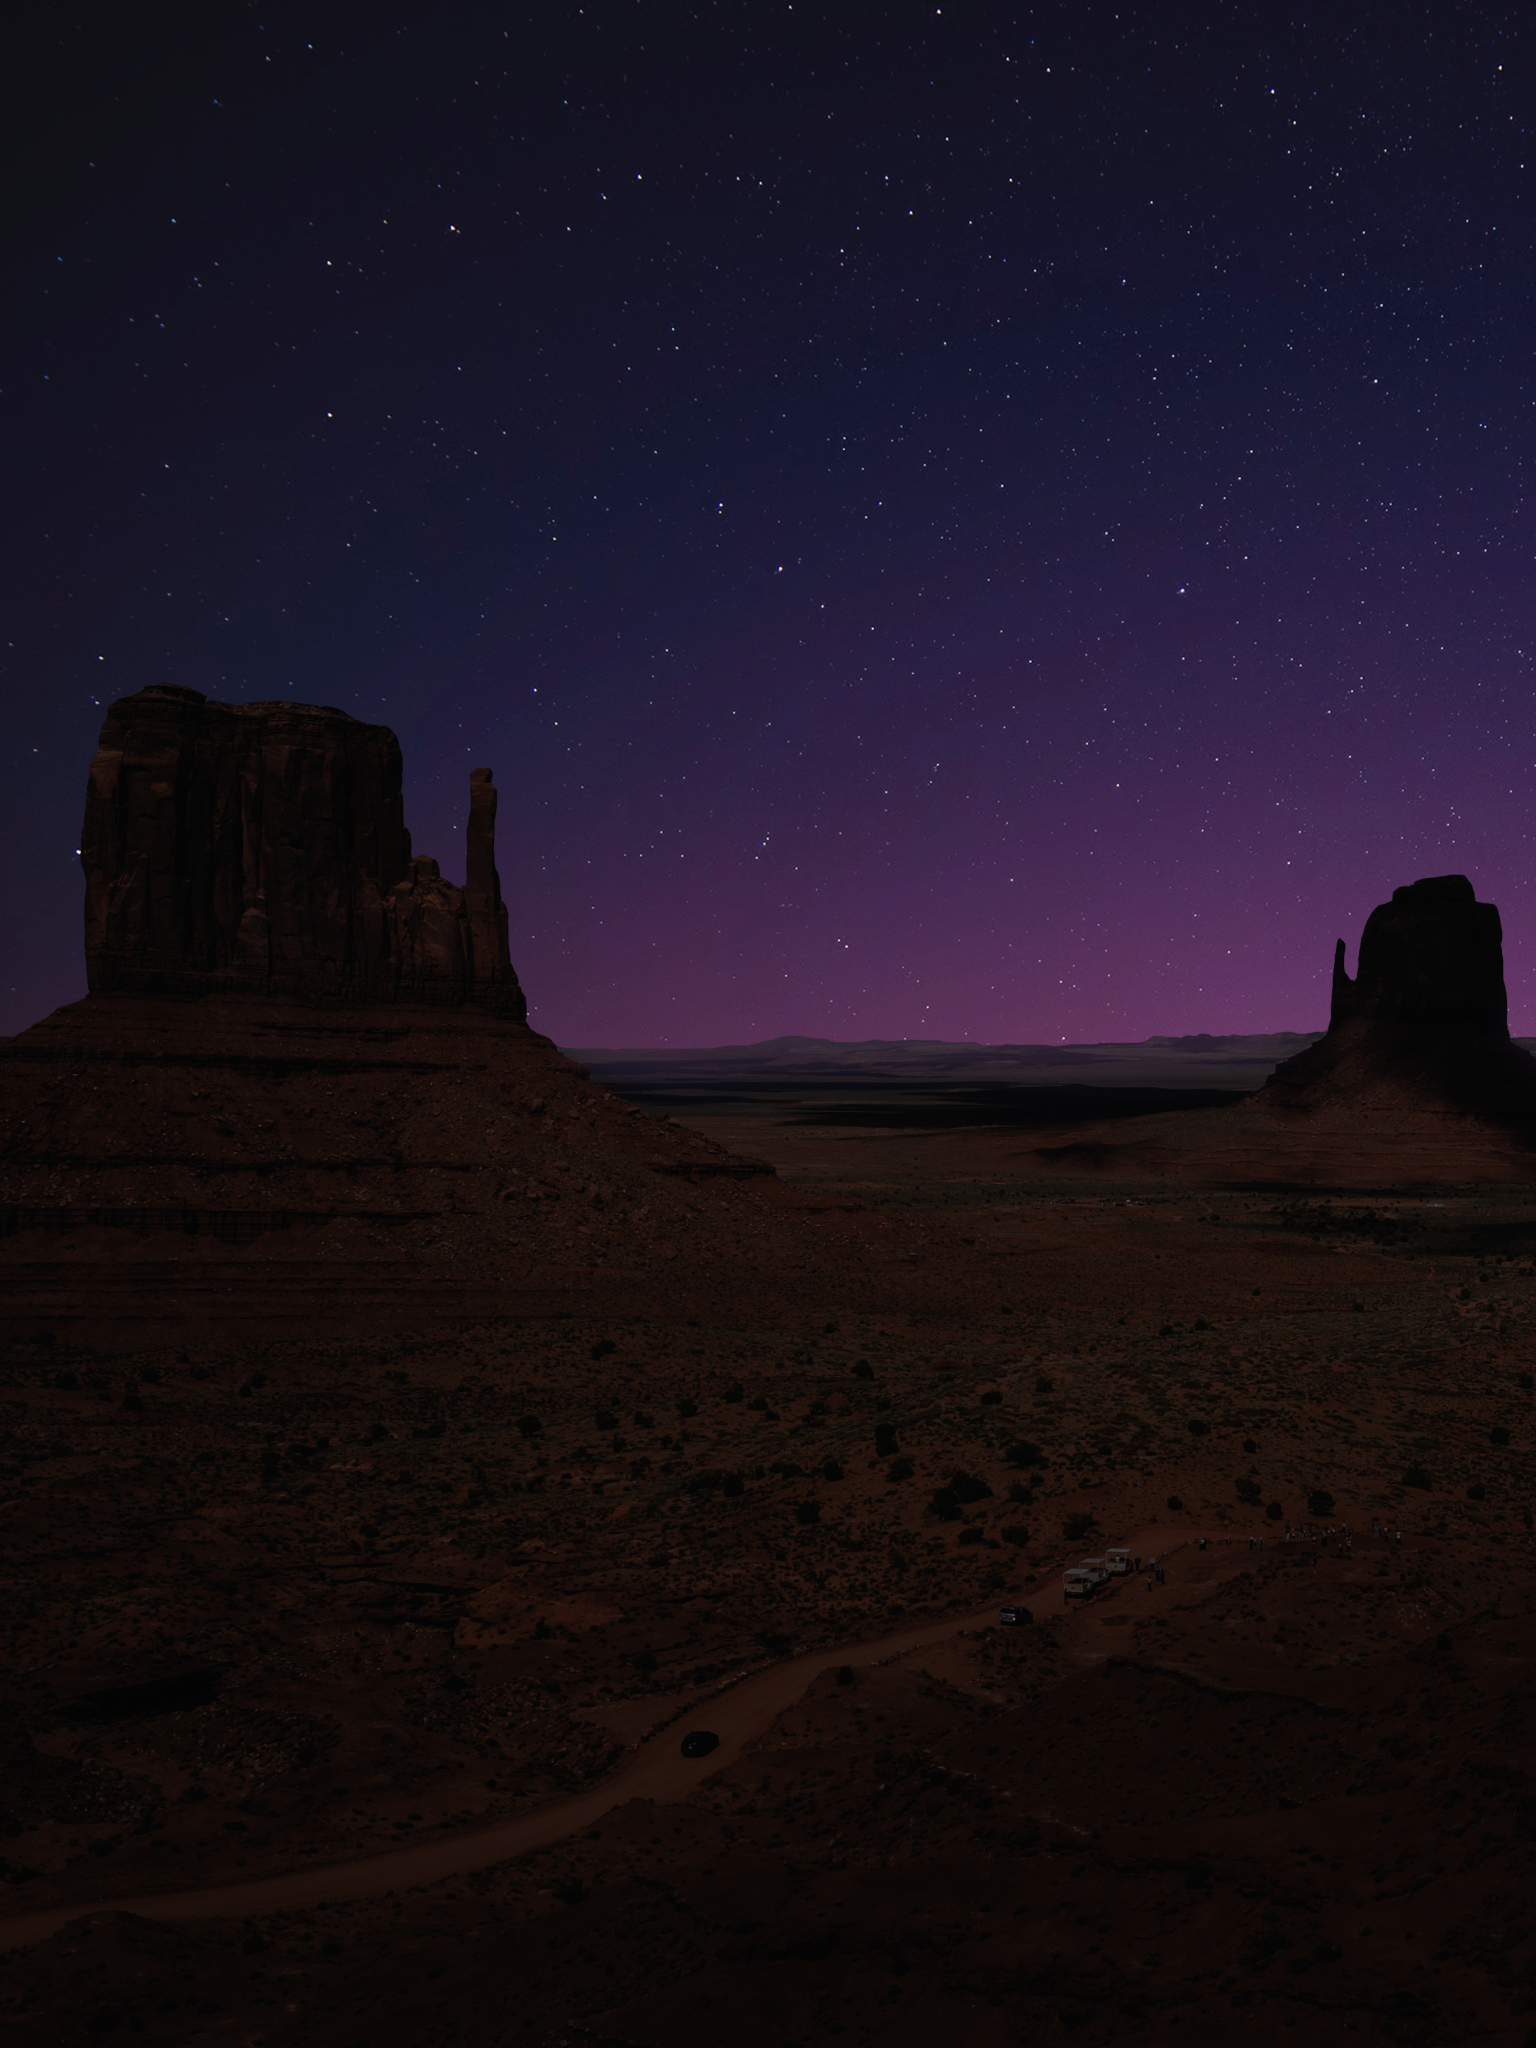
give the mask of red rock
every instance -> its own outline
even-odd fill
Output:
[[[274,702],[229,707],[177,686],[154,686],[110,706],[90,773],[80,852],[87,882],[85,928],[88,981],[92,991],[185,996],[234,991],[344,1003],[475,1001],[522,1022],[527,1008],[510,963],[493,843],[496,800],[489,769],[472,775],[468,886],[462,890],[443,880],[434,861],[413,857],[401,805],[401,753],[395,734],[331,708]]]
[[[1501,923],[1496,906],[1478,902],[1466,876],[1426,878],[1395,890],[1391,900],[1372,911],[1361,938],[1356,978],[1345,972],[1343,940],[1336,947],[1329,1032],[1323,1039],[1278,1067],[1253,1105],[1262,1112],[1306,1111],[1467,1113],[1498,1123],[1526,1117],[1536,1111],[1536,1061],[1512,1043],[1508,1029]]]

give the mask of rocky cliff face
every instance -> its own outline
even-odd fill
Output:
[[[1501,1119],[1529,1117],[1536,1106],[1536,1063],[1509,1039],[1500,914],[1494,905],[1478,902],[1466,876],[1425,878],[1395,890],[1391,900],[1373,910],[1362,935],[1356,977],[1346,974],[1342,939],[1336,946],[1329,1031],[1321,1041],[1278,1067],[1254,1104],[1260,1109],[1447,1109]]]
[[[1351,980],[1344,968],[1345,943],[1336,942],[1330,1030],[1357,1016],[1424,1028],[1469,1031],[1508,1041],[1507,1000],[1503,973],[1501,920],[1495,905],[1478,902],[1469,879],[1453,875],[1425,879],[1395,889],[1391,901],[1373,909],[1360,940],[1357,977]]]
[[[361,723],[340,710],[281,702],[222,706],[189,689],[157,685],[114,703],[107,712],[89,779],[80,855],[86,878],[85,937],[91,991],[195,995],[238,991],[344,1003],[388,1001],[475,1002],[522,1021],[527,1009],[509,960],[506,918],[494,861],[495,794],[489,769],[472,774],[466,888],[445,883],[434,860],[414,857],[402,816],[400,746],[391,730]]]

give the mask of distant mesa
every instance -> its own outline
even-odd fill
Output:
[[[80,855],[86,878],[85,947],[90,991],[170,996],[248,993],[338,1003],[471,1002],[522,1023],[527,1007],[508,955],[507,918],[494,859],[496,796],[489,768],[471,773],[467,876],[462,890],[442,878],[436,860],[413,855],[403,817],[401,751],[394,733],[334,709],[277,701],[225,706],[187,688],[160,684],[110,706],[90,771]]]
[[[1509,1038],[1500,916],[1495,905],[1479,902],[1466,876],[1428,877],[1396,889],[1390,901],[1373,909],[1362,934],[1355,978],[1345,972],[1343,940],[1336,945],[1329,1030],[1320,1041],[1278,1066],[1253,1106],[1263,1111],[1392,1110],[1437,1109],[1504,1121],[1536,1113],[1536,1061]]]

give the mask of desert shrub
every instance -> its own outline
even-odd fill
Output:
[[[787,1634],[772,1630],[758,1633],[756,1640],[771,1657],[781,1657],[787,1655],[793,1646],[792,1638]]]
[[[852,1368],[852,1375],[863,1380],[872,1380],[874,1376],[873,1367],[867,1359],[859,1359]]]
[[[929,1509],[941,1521],[954,1521],[961,1519],[961,1503],[951,1487],[945,1486],[934,1491],[930,1498]]]
[[[1466,1488],[1466,1496],[1469,1501],[1481,1502],[1486,1499],[1486,1487],[1481,1481],[1475,1481]]]
[[[1433,1482],[1427,1470],[1420,1464],[1414,1464],[1405,1471],[1403,1481],[1404,1486],[1431,1491]]]
[[[653,1417],[648,1413],[637,1410],[633,1412],[632,1421],[637,1427],[649,1428],[653,1426]]]
[[[844,1477],[844,1469],[842,1465],[837,1459],[829,1457],[824,1463],[822,1470],[822,1476],[829,1481],[838,1481]]]
[[[1508,1446],[1511,1440],[1511,1434],[1508,1427],[1501,1425],[1494,1425],[1490,1431],[1490,1441],[1494,1446],[1503,1447]]]
[[[808,1527],[816,1526],[821,1521],[822,1505],[819,1499],[811,1498],[798,1503],[794,1510],[794,1517],[797,1524]]]
[[[1009,1466],[1018,1469],[1028,1469],[1045,1463],[1045,1454],[1039,1445],[1027,1440],[1019,1439],[1009,1444],[1005,1449],[1005,1459]]]
[[[536,1415],[528,1414],[518,1418],[517,1427],[524,1438],[529,1439],[542,1433],[543,1426],[541,1418]]]
[[[632,1657],[631,1662],[634,1669],[642,1675],[649,1675],[657,1669],[658,1660],[653,1652],[649,1650],[643,1650]]]
[[[596,1411],[594,1418],[595,1426],[599,1431],[610,1432],[618,1428],[618,1417],[604,1408]]]
[[[617,1346],[613,1340],[604,1338],[593,1344],[590,1350],[589,1357],[595,1362],[616,1352]]]
[[[960,1530],[958,1540],[961,1545],[980,1544],[983,1540],[983,1532],[980,1527],[972,1525]]]
[[[1246,1504],[1257,1504],[1262,1497],[1262,1490],[1258,1481],[1247,1477],[1238,1479],[1235,1483],[1238,1499]]]
[[[1074,1542],[1084,1539],[1097,1525],[1093,1514],[1088,1510],[1074,1512],[1067,1516],[1063,1523],[1063,1534],[1066,1540]]]
[[[742,1402],[744,1398],[744,1390],[740,1383],[735,1382],[725,1390],[722,1397],[725,1402],[734,1404]]]
[[[1016,1547],[1023,1548],[1029,1543],[1029,1529],[1022,1525],[1010,1525],[1000,1529],[999,1533],[1002,1541]]]
[[[1326,1516],[1332,1513],[1336,1507],[1335,1497],[1325,1489],[1317,1488],[1309,1491],[1307,1498],[1308,1513],[1318,1516]]]
[[[993,1490],[981,1477],[957,1470],[950,1478],[949,1485],[962,1504],[970,1504],[991,1496]]]
[[[787,1478],[794,1478],[803,1476],[802,1468],[799,1464],[789,1460],[780,1460],[770,1464],[769,1471],[776,1476]]]
[[[1251,1438],[1244,1439],[1242,1448],[1245,1455],[1254,1456],[1257,1450],[1257,1446],[1256,1441]]]
[[[1054,1381],[1050,1376],[1042,1373],[1035,1379],[1035,1393],[1049,1395],[1054,1391]]]
[[[982,1393],[980,1399],[981,1405],[1000,1405],[1003,1399],[1001,1391],[996,1389],[990,1389]]]
[[[875,1448],[877,1457],[884,1457],[894,1453],[898,1447],[895,1425],[888,1423],[877,1423],[874,1434],[875,1438]]]
[[[887,1468],[887,1478],[889,1482],[899,1482],[910,1478],[914,1475],[915,1467],[913,1460],[906,1456],[897,1456]]]
[[[724,1473],[722,1477],[720,1491],[726,1497],[741,1497],[745,1491],[745,1480],[739,1473]]]
[[[1522,1389],[1530,1391],[1536,1385],[1536,1377],[1531,1372],[1523,1371],[1518,1376],[1518,1383]]]
[[[1007,1493],[1008,1500],[1016,1504],[1027,1504],[1033,1501],[1033,1490],[1021,1481],[1014,1481],[1008,1486]]]
[[[679,1400],[676,1405],[679,1417],[686,1420],[698,1415],[698,1405],[696,1401],[685,1397]]]
[[[1210,1433],[1210,1426],[1208,1422],[1198,1417],[1191,1417],[1186,1424],[1191,1436],[1200,1437]]]
[[[1179,1512],[1183,1510],[1184,1504],[1181,1497],[1176,1495],[1169,1495],[1166,1501],[1166,1506],[1170,1511]]]
[[[845,1664],[837,1668],[836,1681],[840,1686],[847,1686],[855,1683],[855,1674],[852,1665]]]
[[[1266,1517],[1274,1521],[1278,1521],[1282,1518],[1283,1512],[1282,1504],[1277,1501],[1270,1501],[1266,1507]]]

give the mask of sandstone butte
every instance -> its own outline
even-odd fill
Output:
[[[0,1048],[0,1217],[6,1325],[131,1345],[171,1331],[587,1309],[686,1314],[784,1282],[834,1256],[769,1167],[620,1103],[527,1023],[494,856],[496,796],[490,769],[471,774],[465,887],[413,851],[403,817],[398,739],[339,710],[286,703],[219,705],[190,690],[158,685],[110,706],[89,776],[82,841],[88,993]]]
[[[1536,1180],[1536,1062],[1510,1039],[1500,920],[1496,906],[1479,902],[1467,877],[1445,875],[1402,886],[1366,920],[1354,979],[1345,972],[1345,941],[1336,945],[1329,1030],[1319,1041],[1277,1067],[1262,1090],[1231,1106],[1060,1128],[1041,1139],[997,1140],[991,1148],[1001,1166],[1020,1173],[1197,1182],[1217,1186],[1354,1186]]]

